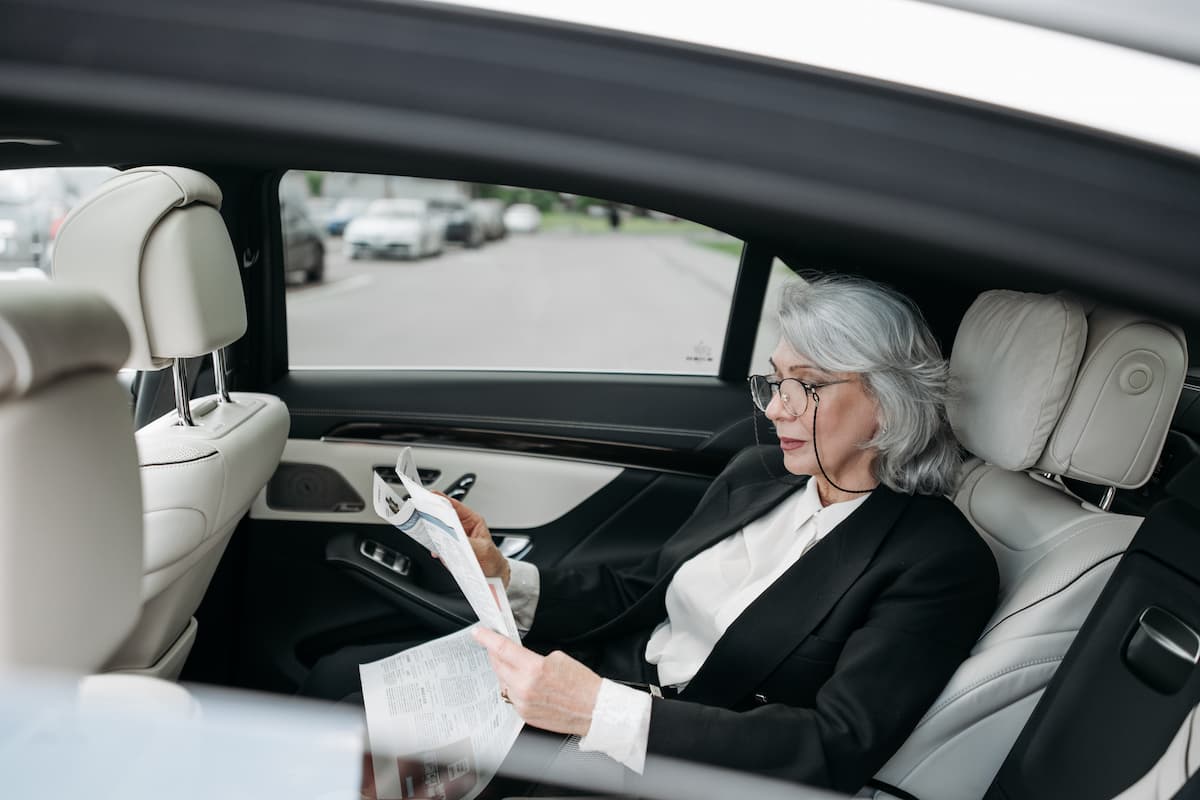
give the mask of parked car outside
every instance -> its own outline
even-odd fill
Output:
[[[287,278],[294,281],[298,278],[301,283],[318,282],[323,281],[325,270],[325,245],[320,231],[310,217],[304,204],[293,200],[281,200],[281,218],[284,249],[284,268]]]
[[[49,271],[53,240],[61,221],[75,204],[105,180],[115,174],[117,170],[106,167],[69,167],[7,170],[0,174],[0,270],[15,270],[25,267]]]
[[[511,232],[518,233],[534,233],[540,228],[541,220],[541,214],[536,206],[526,203],[516,203],[506,209],[503,216],[503,222],[506,229]]]
[[[495,198],[478,198],[470,201],[469,206],[482,221],[485,234],[487,239],[492,240],[503,238],[507,232],[503,218],[505,209],[503,201]]]
[[[460,243],[468,247],[479,247],[485,242],[486,236],[483,220],[465,200],[455,199],[437,199],[429,201],[431,210],[444,216],[446,220],[445,240]]]
[[[370,203],[363,214],[346,226],[343,236],[345,253],[349,258],[386,257],[413,259],[441,253],[444,248],[447,225],[446,215],[431,212],[428,201],[417,199],[380,199]]]
[[[371,201],[366,198],[349,197],[341,199],[334,207],[326,222],[326,230],[330,236],[342,236],[348,224],[356,217],[364,212]]]

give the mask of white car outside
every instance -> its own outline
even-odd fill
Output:
[[[534,233],[539,229],[541,221],[541,214],[535,205],[525,203],[517,203],[508,207],[505,211],[503,217],[504,226],[509,232],[518,233]]]
[[[427,202],[419,199],[380,199],[372,202],[361,216],[355,218],[347,226],[343,235],[344,250],[348,258],[377,257],[419,258],[442,253],[445,244],[446,219],[444,215],[432,213]]]

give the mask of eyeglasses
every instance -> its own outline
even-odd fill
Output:
[[[836,380],[818,384],[809,383],[796,378],[777,379],[762,375],[751,375],[748,380],[752,398],[756,408],[765,413],[775,394],[779,395],[784,408],[790,416],[800,416],[806,412],[810,395],[818,403],[817,391],[827,386],[849,382],[849,379]],[[799,391],[789,390],[788,383],[794,383],[800,387]]]

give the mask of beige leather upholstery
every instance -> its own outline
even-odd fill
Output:
[[[236,341],[246,329],[245,306],[236,256],[219,212],[221,194],[216,184],[200,172],[172,167],[147,167],[120,173],[72,211],[59,232],[52,270],[56,281],[98,288],[117,306],[131,331],[134,351],[127,364],[138,369],[160,369],[179,359],[204,355]],[[269,395],[234,393],[228,403],[214,396],[190,401],[195,427],[180,426],[175,411],[149,424],[135,434],[144,500],[145,549],[142,585],[143,611],[137,627],[108,663],[106,668],[176,678],[197,634],[195,613],[232,532],[278,464],[287,436],[289,417],[285,404]]]
[[[1156,466],[1185,378],[1187,366],[1186,340],[1178,329],[1138,315],[1094,312],[1089,315],[1087,344],[1076,381],[1076,387],[1038,463],[1036,469],[1122,489],[1135,489],[1149,480]]]
[[[165,659],[178,638],[186,633],[233,531],[279,463],[291,422],[285,405],[275,396],[234,392],[232,405],[193,400],[196,428],[179,427],[173,411],[136,432],[144,499],[145,557],[142,586],[145,607],[137,630],[112,658],[107,669],[145,672],[160,677],[175,678],[184,658]]]
[[[951,371],[957,383],[959,399],[949,407],[950,420],[959,440],[970,453],[983,454],[992,465],[1011,470],[1029,469],[1036,463],[1063,411],[1083,354],[1087,329],[1086,312],[1080,303],[1062,295],[1034,295],[997,289],[982,294],[964,315],[951,355]]]
[[[219,211],[222,196],[216,184],[200,172],[176,167],[148,167],[128,170],[107,181],[98,191],[77,206],[63,221],[56,241],[52,272],[55,280],[92,289],[105,296],[121,314],[133,340],[127,367],[151,371],[169,366],[172,359],[203,356],[240,338],[246,330],[245,305],[236,257]]]
[[[974,649],[904,745],[878,774],[878,779],[926,800],[981,798],[1141,522],[1141,518],[1110,513],[1076,499],[1058,481],[1027,469],[1054,464],[1060,475],[1092,481],[1100,474],[1139,485],[1149,479],[1165,437],[1186,369],[1186,348],[1180,331],[1159,322],[1107,308],[1086,309],[1071,298],[988,291],[976,301],[962,323],[951,360],[962,396],[950,415],[957,435],[977,457],[965,464],[963,480],[954,499],[989,544],[997,561],[1001,581],[998,607]]]
[[[99,667],[132,628],[139,612],[142,548],[141,505],[128,397],[116,381],[116,370],[128,355],[129,341],[117,312],[92,293],[40,283],[9,283],[0,292],[0,490],[0,669],[42,666],[84,671]]]
[[[1193,709],[1186,717],[1173,740],[1155,766],[1137,782],[1117,796],[1114,800],[1168,800],[1176,795],[1200,764],[1200,707]]]

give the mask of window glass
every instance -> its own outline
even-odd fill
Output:
[[[803,280],[779,258],[773,260],[772,269],[764,299],[759,326],[756,336],[750,368],[750,374],[765,374],[770,373],[769,360],[780,339],[780,330],[777,316],[780,292],[787,283]]]
[[[457,368],[603,371],[715,375],[718,371],[743,242],[704,226],[645,209],[554,192],[493,185],[388,176],[294,171],[282,178],[280,193],[286,269],[289,360],[292,367]]]
[[[66,167],[0,170],[0,279],[45,279],[49,274],[54,242],[60,225],[69,211],[107,179],[118,173],[116,169],[105,167]]]

